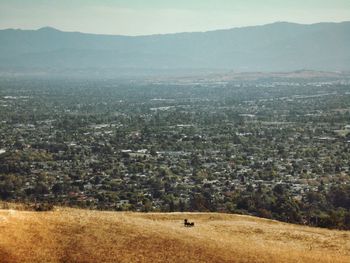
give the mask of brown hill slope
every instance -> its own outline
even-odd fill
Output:
[[[38,212],[7,210],[0,210],[0,262],[143,262],[295,262],[350,262],[350,232],[313,228],[288,224],[246,216],[210,213],[149,213],[103,212],[61,208],[51,212]],[[185,217],[196,223],[195,228],[185,228],[182,223]]]

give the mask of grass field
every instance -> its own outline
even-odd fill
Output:
[[[63,208],[58,208],[54,211],[46,212],[22,211],[11,209],[0,210],[0,262],[122,262],[264,262],[350,262],[350,232],[330,230],[300,226],[246,216],[211,213],[151,213],[105,212]],[[183,223],[184,218],[194,221],[196,226],[192,228],[184,228]]]

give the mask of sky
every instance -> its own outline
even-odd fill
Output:
[[[54,27],[60,30],[104,34],[137,35],[161,34],[168,33],[202,31],[266,24],[281,21],[309,24],[321,22],[333,22],[350,21],[350,0],[0,0],[0,29],[12,28],[29,29],[36,29],[47,26]]]

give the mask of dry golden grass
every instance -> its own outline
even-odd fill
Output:
[[[20,203],[8,202],[0,201],[0,209],[7,209],[24,210],[33,210],[29,204]]]
[[[152,213],[102,212],[63,208],[59,208],[54,211],[46,212],[40,212],[9,210],[0,210],[0,262],[136,262],[290,262],[350,262],[350,232],[321,229],[288,224],[246,216],[211,213]],[[197,224],[194,228],[185,228],[182,223],[185,217]]]

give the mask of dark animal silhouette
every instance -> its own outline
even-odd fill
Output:
[[[186,219],[184,219],[184,226],[187,227],[194,227],[194,222],[190,222]]]

